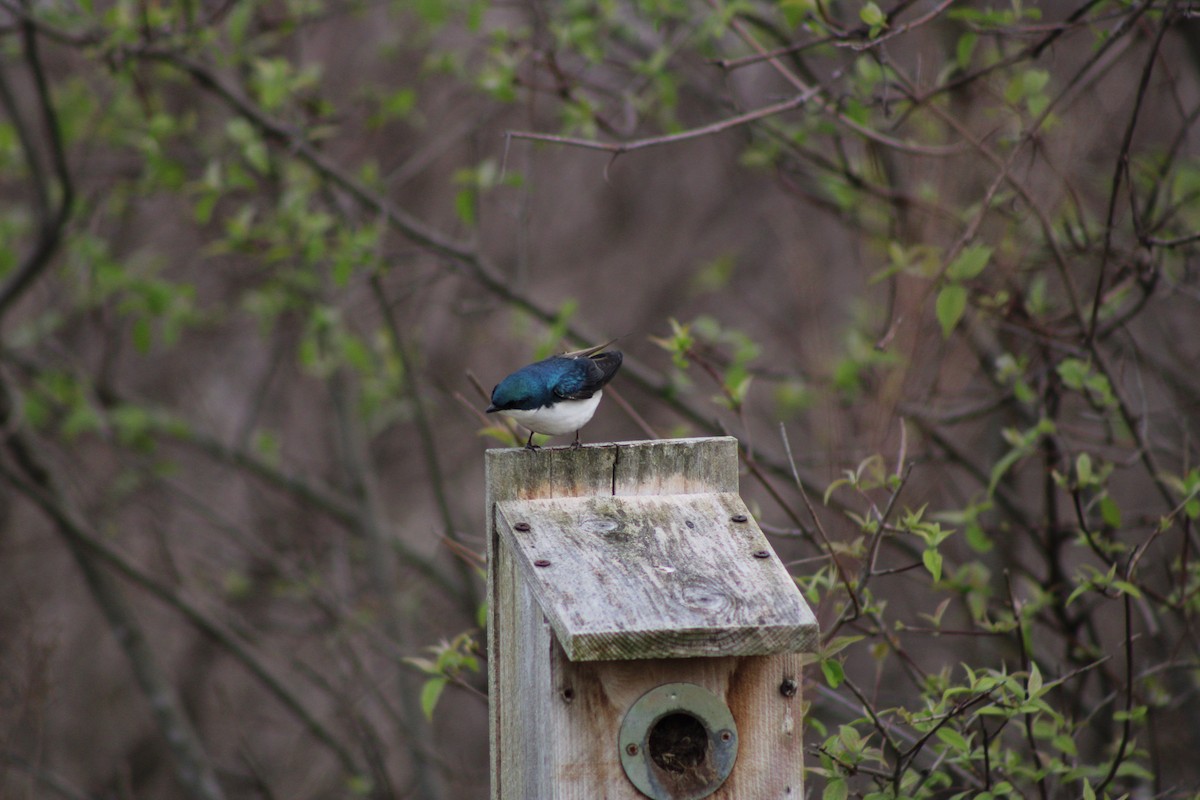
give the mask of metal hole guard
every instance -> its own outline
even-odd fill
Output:
[[[671,683],[656,687],[639,698],[626,713],[619,732],[618,745],[622,766],[628,778],[642,794],[654,800],[698,800],[709,796],[721,786],[732,771],[738,752],[738,733],[733,717],[723,700],[703,687],[690,683]]]

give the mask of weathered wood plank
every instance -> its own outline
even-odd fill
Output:
[[[664,440],[632,443],[632,447],[621,446],[618,450],[613,485],[613,495],[664,495],[719,492],[738,493],[738,469],[737,440],[733,437],[703,438]]]
[[[485,455],[486,479],[489,493],[488,504],[502,500],[601,495],[655,495],[738,491],[737,440],[731,436],[705,438],[639,441],[585,446],[578,449],[568,447],[548,448],[532,451],[521,448],[491,449]]]
[[[570,660],[640,659],[722,655],[755,655],[812,650],[817,624],[790,577],[736,493],[655,496],[561,498],[497,503],[497,522],[502,536],[520,560],[519,565]]]
[[[616,745],[623,714],[646,692],[665,683],[688,682],[700,685],[726,701],[738,728],[740,744],[736,765],[729,778],[713,796],[713,800],[799,800],[802,796],[802,698],[799,689],[801,656],[793,654],[738,658],[668,659],[631,662],[571,662],[549,637],[541,642],[554,648],[548,675],[530,675],[528,702],[546,707],[539,714],[544,726],[539,741],[545,752],[520,793],[504,797],[567,800],[645,800],[624,775]],[[531,665],[531,672],[545,670],[545,666]]]

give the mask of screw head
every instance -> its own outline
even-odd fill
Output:
[[[547,559],[538,559],[533,562],[535,567],[547,567],[551,565],[551,561]]]
[[[736,523],[744,523],[748,521],[748,517],[744,514],[739,513],[732,516],[731,520]]]
[[[770,558],[770,552],[766,550],[758,550],[753,553],[753,557],[760,559],[765,559]]]
[[[522,532],[528,532],[531,528],[528,522],[519,522],[514,525],[514,530]]]
[[[631,743],[626,746],[626,751],[628,755],[632,756],[636,756],[639,751],[639,746],[635,743]]]

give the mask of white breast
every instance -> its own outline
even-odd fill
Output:
[[[563,400],[551,406],[544,406],[531,410],[521,410],[511,409],[500,412],[511,418],[527,429],[537,433],[548,435],[560,435],[577,431],[593,417],[603,392],[597,391],[592,397],[585,400]]]

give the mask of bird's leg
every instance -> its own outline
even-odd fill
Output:
[[[526,449],[533,451],[540,449],[540,448],[532,443],[532,438],[535,432],[530,431],[529,437],[525,446],[525,450]]]
[[[581,448],[580,435],[580,431],[577,429],[575,438],[572,447],[573,450],[577,450]]]

